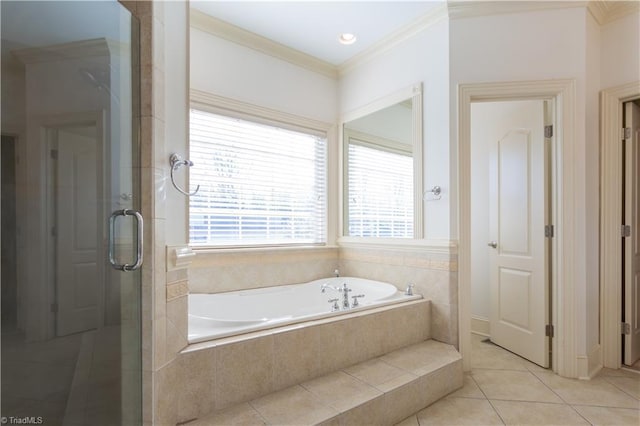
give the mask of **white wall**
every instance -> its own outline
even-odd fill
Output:
[[[331,123],[336,122],[337,84],[336,80],[220,38],[199,30],[191,28],[191,88],[304,117]]]
[[[438,184],[443,190],[442,200],[426,202],[424,208],[425,238],[430,239],[450,239],[450,214],[449,205],[451,198],[449,180],[449,166],[447,160],[450,155],[449,144],[448,121],[449,96],[447,91],[448,73],[448,42],[449,23],[445,20],[434,25],[396,46],[392,49],[350,71],[339,80],[339,110],[341,114],[354,110],[411,85],[422,82],[424,86],[423,124],[424,130],[424,188],[430,188]]]
[[[598,152],[597,138],[586,138],[587,31],[588,13],[585,8],[572,8],[451,20],[450,43],[451,68],[450,93],[453,100],[456,96],[458,84],[467,83],[527,80],[560,79],[575,79],[576,83],[574,171],[574,198],[576,215],[573,221],[575,237],[575,265],[574,272],[578,312],[576,320],[578,332],[576,337],[578,354],[583,355],[588,351],[587,342],[598,338],[599,330],[587,322],[587,318],[598,312],[598,263],[587,265],[588,254],[597,251],[597,240],[598,226],[592,227],[592,217],[586,211],[598,197],[592,186],[587,189],[587,173],[593,173],[592,160],[587,164],[586,151]],[[451,116],[452,152],[457,152],[457,104],[451,104]],[[457,174],[454,164],[456,157],[452,156],[452,182]],[[452,222],[457,223],[456,209],[452,209]]]
[[[640,80],[640,13],[636,13],[622,18],[605,25],[601,29],[601,88],[605,89]]]

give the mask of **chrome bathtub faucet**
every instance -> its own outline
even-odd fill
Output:
[[[326,283],[321,285],[321,293],[325,293],[327,288],[330,288],[336,291],[341,291],[341,289],[332,285],[328,283]]]
[[[364,294],[360,294],[358,295],[351,296],[353,300],[351,307],[351,308],[355,308],[359,306],[358,298],[362,298],[366,296]]]
[[[345,283],[344,283],[342,288],[338,290],[343,293],[343,302],[342,306],[343,310],[350,309],[349,296],[349,292],[353,291],[352,290],[348,288],[347,284]]]
[[[340,309],[339,305],[338,304],[339,298],[333,298],[328,300],[329,303],[333,303],[332,307],[331,308],[331,312],[339,311]]]
[[[409,296],[413,296],[414,294],[413,289],[415,285],[416,284],[409,283],[405,291],[405,295]]]

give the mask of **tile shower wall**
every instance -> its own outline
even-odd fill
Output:
[[[432,301],[432,338],[458,347],[457,276],[457,255],[452,253],[449,249],[437,250],[418,248],[386,249],[357,247],[359,248],[341,247],[339,254],[339,268],[342,275],[354,276],[387,282],[394,284],[399,290],[404,291],[409,283],[415,284],[414,292],[422,295]]]

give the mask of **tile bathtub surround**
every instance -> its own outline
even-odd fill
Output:
[[[401,420],[409,413],[419,410],[462,386],[462,367],[460,355],[453,347],[432,340],[428,340],[400,349],[401,354],[390,352],[385,362],[385,357],[372,359],[345,369],[328,374],[217,412],[199,419],[189,424],[198,425],[267,424],[316,425],[391,425]],[[407,378],[402,381],[385,379],[393,371]],[[409,358],[414,359],[410,370],[405,370],[403,362]],[[434,364],[429,360],[439,358],[442,363]],[[384,372],[381,376],[376,370],[381,367]]]
[[[465,374],[463,388],[442,400],[406,419],[401,424],[405,426],[446,425],[474,425],[479,424],[494,425],[590,425],[639,425],[640,418],[640,374],[623,370],[603,369],[597,377],[591,380],[567,379],[554,374],[493,344],[484,342],[485,338],[473,335],[472,372]]]
[[[408,283],[415,283],[414,292],[422,295],[433,302],[432,315],[432,335],[434,339],[450,344],[457,345],[458,339],[457,312],[457,255],[427,248],[403,248],[393,249],[340,247],[339,256],[339,269],[342,275],[349,276],[354,276],[387,282],[395,285],[399,290],[404,291]]]
[[[385,307],[312,322],[307,327],[289,326],[257,333],[258,337],[247,339],[240,336],[222,339],[192,346],[163,368],[156,389],[159,401],[168,401],[186,393],[190,396],[170,403],[169,409],[163,409],[158,420],[162,424],[171,424],[201,417],[215,410],[219,411],[316,378],[409,345],[430,339],[430,302],[423,299],[399,305]],[[322,382],[310,385],[320,392]],[[394,339],[388,339],[388,335],[394,335]],[[406,320],[413,326],[407,326]],[[403,360],[391,360],[398,363]]]
[[[199,251],[194,260],[189,270],[190,291],[196,293],[213,293],[307,282],[331,276],[338,265],[338,249],[334,247],[319,247],[315,248],[280,248],[240,250]]]

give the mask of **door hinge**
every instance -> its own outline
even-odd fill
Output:
[[[621,228],[621,236],[624,238],[630,237],[631,235],[631,226],[629,225],[622,225]]]
[[[626,127],[622,129],[622,135],[623,135],[622,139],[630,139],[632,136],[632,132],[630,127]]]
[[[551,138],[553,135],[553,125],[548,125],[544,127],[544,137],[547,138]]]
[[[552,225],[545,225],[545,231],[544,231],[546,239],[547,238],[553,238],[554,236],[554,226]]]
[[[545,336],[553,338],[554,336],[554,326],[552,325],[546,325],[545,328]]]
[[[632,334],[631,333],[631,327],[629,323],[621,323],[621,334],[628,335]]]
[[[51,306],[51,312],[53,313],[57,313],[58,311],[58,304],[56,303],[52,303]]]
[[[57,160],[58,158],[58,150],[56,149],[51,149],[50,151],[50,155],[51,159]]]

